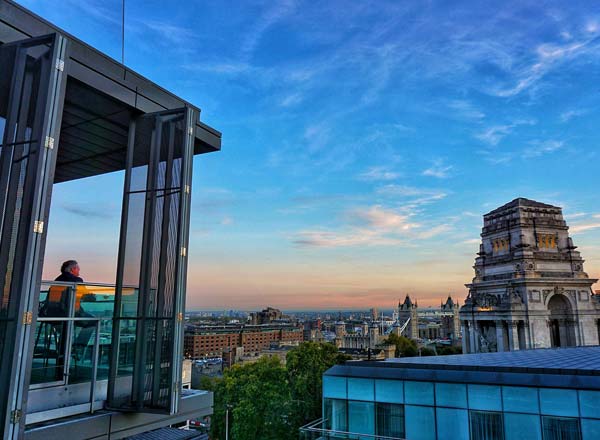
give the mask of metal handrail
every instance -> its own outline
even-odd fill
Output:
[[[89,400],[89,412],[93,414],[98,377],[98,367],[100,352],[100,337],[101,323],[112,320],[114,316],[84,316],[78,317],[72,315],[75,298],[74,293],[78,286],[101,287],[115,288],[115,285],[104,283],[86,283],[51,281],[42,281],[42,285],[57,286],[63,286],[71,291],[68,308],[67,308],[69,316],[38,316],[37,321],[41,323],[68,323],[68,329],[65,335],[65,347],[63,372],[64,380],[59,383],[51,382],[36,384],[33,388],[49,388],[55,386],[65,386],[69,385],[69,372],[71,364],[71,350],[74,340],[73,325],[79,322],[85,322],[92,323],[95,328],[94,340],[92,349],[90,387]],[[122,286],[126,288],[137,288],[133,286]]]
[[[403,438],[384,436],[379,435],[335,430],[323,428],[316,428],[316,426],[323,424],[328,420],[321,418],[306,425],[300,428],[300,432],[313,432],[333,436],[344,436],[348,438],[366,439],[379,440],[407,440]]]

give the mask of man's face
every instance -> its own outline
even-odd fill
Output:
[[[75,265],[71,270],[71,272],[73,275],[78,277],[80,272],[80,268],[79,265]]]

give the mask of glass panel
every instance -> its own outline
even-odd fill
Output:
[[[502,413],[497,412],[477,411],[470,411],[470,417],[471,439],[474,440],[504,440]]]
[[[374,403],[353,401],[348,401],[348,431],[353,433],[368,434],[374,434],[375,428],[375,414]]]
[[[581,419],[582,431],[583,436],[583,440],[595,440],[600,439],[600,420]]]
[[[504,413],[505,440],[542,440],[540,421],[539,415],[522,414]]]
[[[60,123],[59,107],[63,89],[63,74],[52,67],[57,55],[64,56],[63,38],[55,34],[7,44],[0,45],[0,281],[0,398],[0,420],[8,420],[7,412],[20,408],[27,399],[25,384],[30,380],[22,373],[28,370],[34,353],[29,351],[33,346],[32,338],[40,335],[38,351],[47,361],[35,366],[43,369],[35,371],[41,376],[58,377],[62,380],[62,369],[65,363],[64,350],[65,329],[61,326],[32,329],[31,333],[21,323],[22,313],[36,304],[39,286],[38,266],[43,259],[43,234],[32,234],[33,220],[47,220],[51,188],[52,164],[56,151],[42,148],[46,136],[56,137]],[[0,424],[0,438],[9,433],[13,426]],[[33,320],[38,310],[33,310]]]
[[[579,390],[579,398],[581,417],[600,418],[600,392],[596,391],[583,391]]]
[[[121,233],[122,245],[119,257],[118,273],[121,280],[117,288],[118,319],[137,317],[135,344],[135,361],[133,368],[132,396],[120,402],[115,402],[116,388],[109,388],[109,398],[112,406],[133,406],[138,410],[145,408],[176,410],[179,390],[173,387],[178,378],[181,359],[183,298],[187,251],[188,197],[184,197],[184,185],[189,186],[189,173],[191,165],[191,139],[187,127],[191,122],[191,113],[187,108],[147,115],[136,119],[134,140],[129,146],[125,219]],[[118,373],[124,370],[120,355],[113,358],[113,367]],[[120,324],[113,336],[120,345],[124,340],[119,333],[123,328]],[[138,294],[127,299],[127,289],[135,289]]]
[[[469,440],[469,429],[468,410],[457,409],[441,408],[437,407],[436,412],[438,440]]]
[[[508,411],[526,413],[532,413],[539,414],[538,388],[520,387],[510,387],[506,386],[502,388],[503,394],[503,400],[504,410]]]
[[[355,400],[374,401],[374,382],[372,379],[348,378],[348,400]]]
[[[554,417],[542,416],[543,436],[543,440],[581,440],[581,435],[579,423],[579,419],[575,418]]]
[[[96,322],[92,321],[76,321],[73,327],[73,342],[71,348],[71,361],[69,367],[69,383],[91,382],[93,377],[94,353],[94,349],[96,334]],[[108,376],[105,364],[103,374],[104,378]]]
[[[376,403],[376,434],[378,435],[391,437],[404,438],[405,434],[404,427],[404,406],[390,403]]]
[[[337,398],[342,399],[347,399],[346,388],[346,377],[342,377],[323,375],[323,397]]]
[[[35,384],[62,381],[64,380],[65,350],[66,349],[65,342],[67,335],[67,324],[64,322],[44,322],[38,320],[36,326],[30,383]]]
[[[389,380],[375,380],[375,400],[381,402],[400,403],[404,403],[404,398],[403,381]]]
[[[578,408],[577,390],[553,389],[547,389],[541,388],[539,391],[540,396],[541,412],[548,415],[567,416],[579,417]]]
[[[427,405],[434,405],[433,383],[429,382],[417,382],[405,381],[405,399],[406,403],[414,404]]]
[[[38,318],[34,338],[34,346],[30,384],[32,385],[44,383],[63,382],[68,341],[68,322],[44,321],[45,318],[70,317],[70,306],[72,299],[72,292],[71,287],[63,285],[43,285],[40,294],[38,305]]]
[[[348,427],[347,418],[347,400],[331,399],[324,399],[324,425],[326,429],[341,431],[347,431]]]
[[[405,405],[405,410],[406,438],[412,440],[436,440],[434,407],[429,407]]]
[[[437,383],[435,384],[436,390],[436,406],[440,406],[462,408],[467,408],[467,393],[465,384]]]
[[[502,410],[500,386],[476,385],[468,385],[468,390],[469,408],[472,409],[483,410],[500,411]]]

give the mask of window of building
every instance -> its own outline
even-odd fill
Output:
[[[503,397],[504,411],[508,411],[526,413],[539,413],[539,408],[538,393],[536,388],[524,387],[515,387],[505,386],[503,389]]]
[[[375,412],[374,403],[370,402],[356,401],[348,400],[348,428],[349,432],[364,434],[374,434],[375,430]]]
[[[405,437],[404,422],[404,407],[403,405],[388,403],[376,403],[376,435],[403,438]]]
[[[502,404],[500,387],[488,385],[478,385],[468,384],[468,390],[469,408],[479,410],[498,411],[502,411]]]
[[[581,440],[581,433],[579,419],[575,418],[542,416],[543,440]]]
[[[439,407],[436,410],[437,434],[437,440],[469,440],[469,430],[468,411],[465,409],[443,408]]]
[[[502,413],[498,412],[480,411],[470,411],[471,440],[504,440],[504,434]]]
[[[512,413],[503,413],[504,420],[505,440],[542,440],[540,421],[539,415]]]
[[[347,401],[338,399],[324,399],[324,423],[325,429],[340,431],[347,431],[348,427],[347,418]]]
[[[436,440],[435,417],[435,412],[434,407],[405,405],[405,435],[407,439],[414,440]]]

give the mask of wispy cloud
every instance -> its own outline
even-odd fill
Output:
[[[436,189],[422,188],[412,186],[389,184],[382,187],[378,188],[376,192],[381,195],[400,198],[408,198],[413,203],[418,204],[422,204],[443,199],[448,195],[447,191],[440,190]]]
[[[88,204],[62,203],[62,209],[71,214],[81,217],[92,219],[107,219],[113,217],[112,213],[115,213],[114,207],[109,207],[105,206],[103,207],[95,205],[91,206]]]
[[[581,223],[573,225],[571,225],[569,229],[572,234],[576,234],[600,228],[600,222],[592,222],[590,223]]]
[[[247,57],[251,56],[266,31],[280,21],[292,14],[296,7],[296,1],[292,0],[285,0],[280,2],[268,3],[269,6],[256,21],[245,37],[241,47],[242,54]]]
[[[586,114],[590,110],[584,109],[573,109],[562,112],[559,117],[560,121],[564,123],[569,121],[575,118]]]
[[[453,166],[445,164],[444,160],[438,159],[434,161],[431,167],[426,169],[421,173],[425,176],[435,177],[440,179],[444,179],[450,177]]]
[[[520,119],[508,124],[490,126],[475,134],[475,138],[476,138],[485,143],[492,146],[496,146],[501,140],[512,133],[516,127],[524,125],[535,125],[536,121],[532,119]]]
[[[524,149],[523,153],[523,157],[528,158],[532,158],[555,152],[562,149],[564,147],[564,143],[562,141],[554,140],[546,140],[542,141],[536,140],[531,142],[528,147]]]
[[[453,100],[448,103],[448,107],[456,114],[464,118],[479,121],[485,118],[485,113],[477,108],[472,102],[464,100]]]
[[[388,181],[395,180],[401,177],[402,175],[401,173],[394,171],[387,167],[381,166],[374,166],[376,167],[371,167],[364,172],[360,174],[357,179],[367,181]]]
[[[518,70],[515,75],[517,81],[509,87],[500,87],[490,92],[498,97],[511,97],[517,95],[533,86],[538,82],[549,72],[561,64],[580,55],[591,48],[594,36],[582,40],[565,44],[559,44],[545,43],[537,46],[535,59],[532,64],[526,66]],[[596,32],[595,30],[590,32]]]

